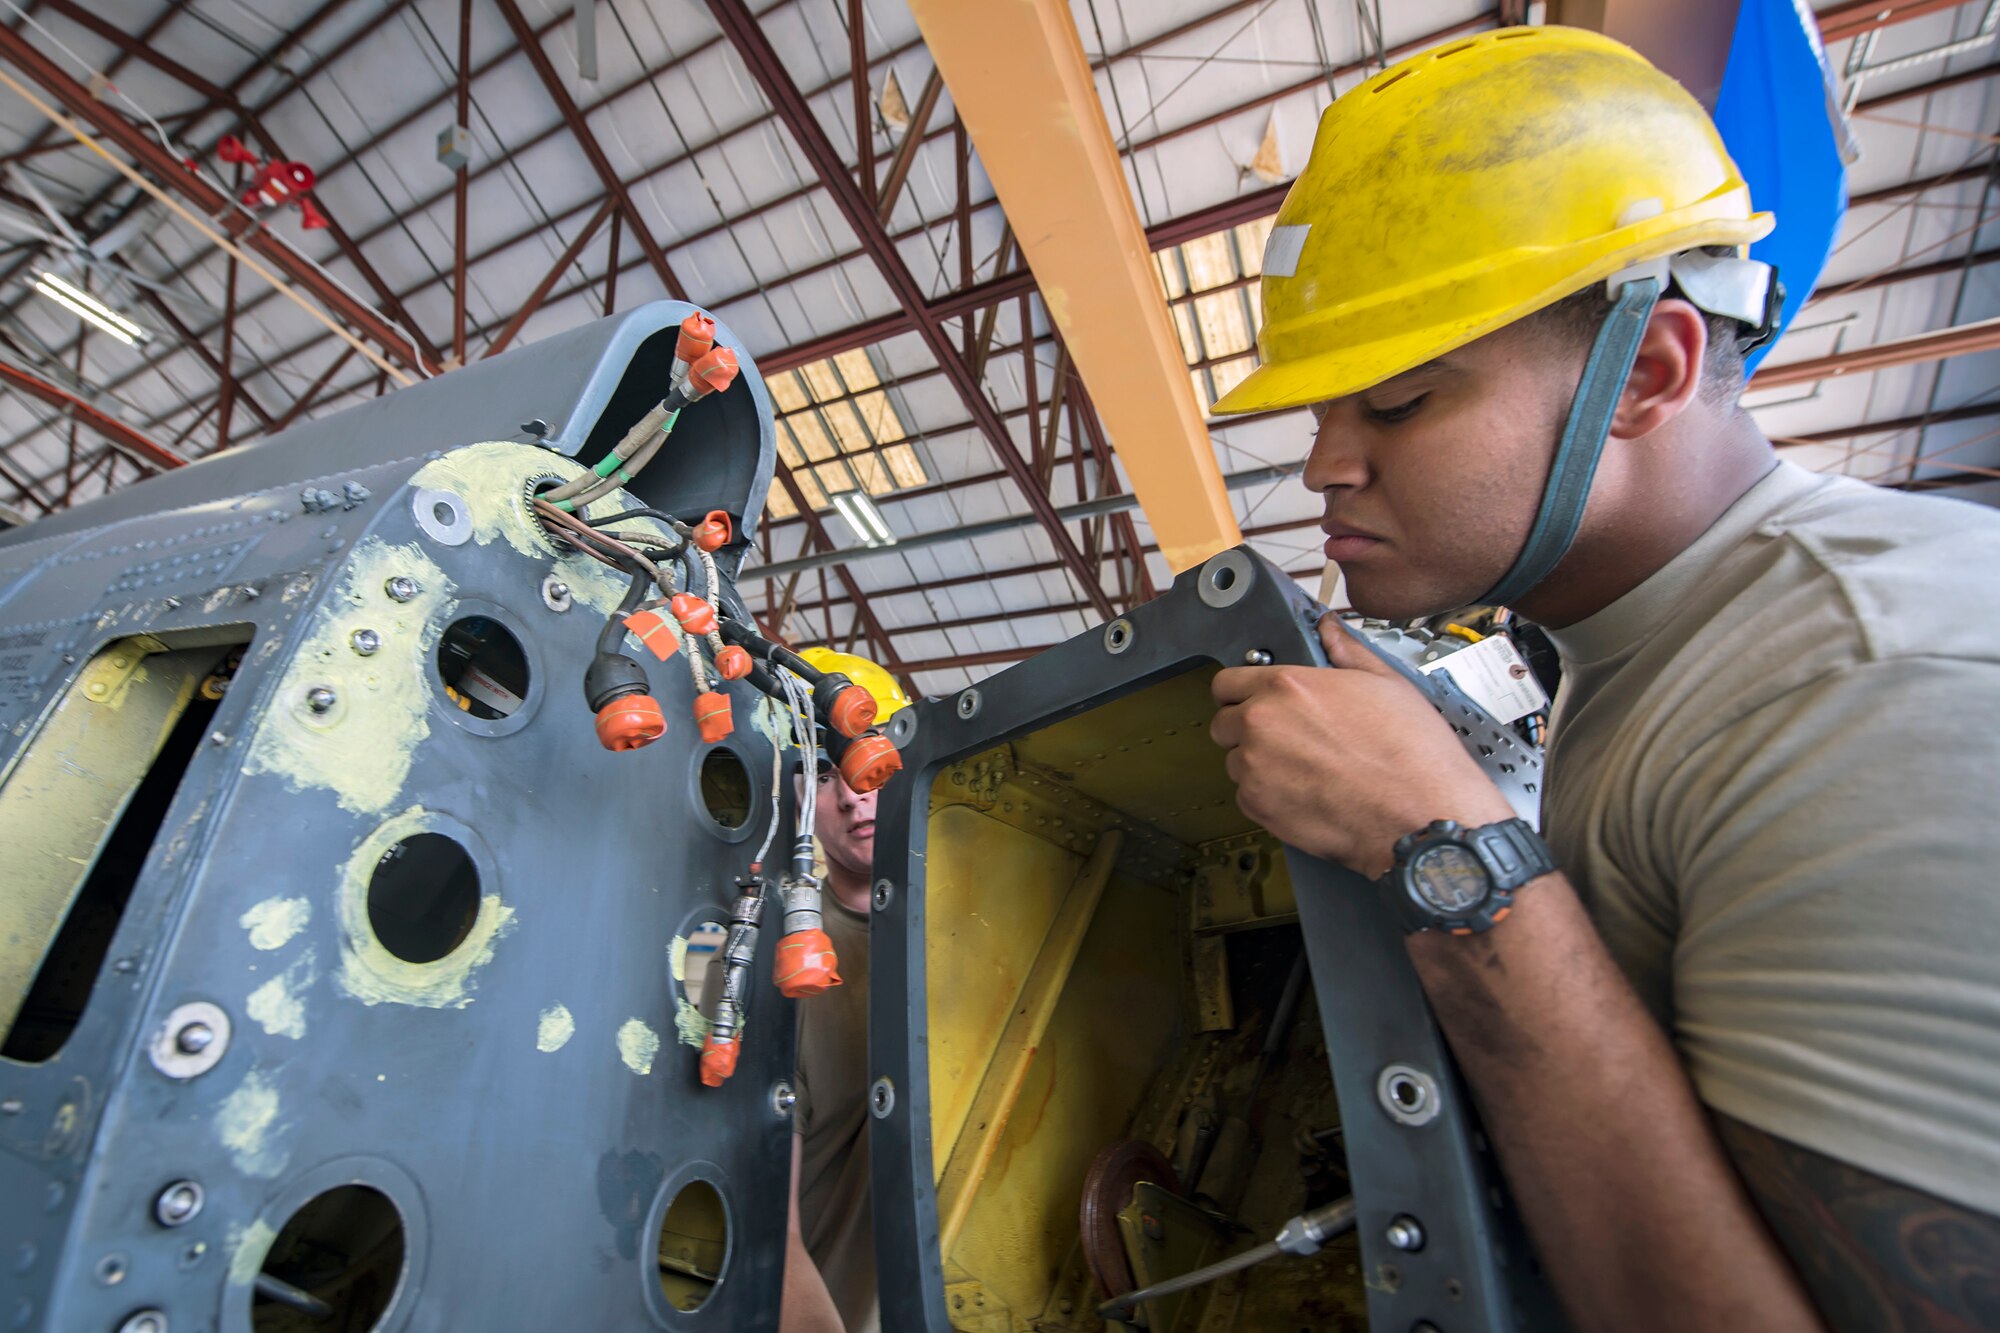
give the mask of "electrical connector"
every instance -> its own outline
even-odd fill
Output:
[[[865,793],[877,790],[902,768],[900,753],[887,737],[876,731],[869,731],[850,741],[838,764],[843,780],[855,793]]]
[[[694,703],[694,715],[698,731],[704,741],[711,743],[719,742],[729,736],[733,730],[731,702],[728,696],[714,691],[699,694]]]
[[[670,600],[669,606],[674,616],[688,633],[704,636],[718,629],[715,609],[712,604],[695,594],[683,592],[674,595]]]

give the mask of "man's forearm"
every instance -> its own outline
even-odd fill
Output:
[[[1729,1165],[1672,1047],[1612,962],[1567,881],[1555,874],[1522,889],[1510,916],[1490,933],[1462,938],[1434,932],[1412,936],[1408,948],[1446,1037],[1481,1106],[1482,1117],[1544,1265],[1577,1329],[1784,1330],[1820,1327],[1807,1297]]]

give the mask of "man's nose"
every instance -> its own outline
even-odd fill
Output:
[[[1338,489],[1358,489],[1368,480],[1368,467],[1355,430],[1342,420],[1340,409],[1336,405],[1321,416],[1303,474],[1304,484],[1316,494]]]

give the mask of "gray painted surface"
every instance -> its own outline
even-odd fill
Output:
[[[696,1052],[676,1042],[670,942],[704,920],[724,921],[769,796],[771,749],[748,717],[754,696],[737,684],[734,748],[747,765],[756,813],[740,833],[723,828],[701,806],[689,676],[680,660],[650,666],[670,730],[645,750],[614,754],[599,747],[580,685],[603,615],[581,603],[558,614],[540,596],[551,571],[585,589],[595,567],[550,545],[525,554],[500,538],[444,546],[418,529],[411,479],[437,451],[512,433],[516,417],[543,415],[574,453],[608,404],[665,390],[644,347],[687,309],[663,304],[576,331],[0,538],[0,781],[83,664],[105,643],[144,632],[174,647],[236,633],[252,644],[161,825],[81,1022],[59,1055],[38,1065],[0,1059],[0,1327],[112,1331],[136,1309],[164,1310],[173,1329],[245,1330],[262,1246],[313,1193],[348,1180],[375,1184],[401,1211],[410,1248],[385,1330],[756,1328],[775,1324],[790,1135],[771,1093],[791,1073],[791,1008],[770,988],[767,938],[739,1072],[720,1090],[699,1086]],[[350,862],[365,876],[384,828],[443,832],[467,847],[505,925],[471,966],[467,948],[386,985],[341,909]],[[773,465],[768,399],[748,362],[725,415],[691,408],[658,477],[659,492],[754,516]],[[721,1284],[698,1316],[670,1311],[661,1297],[653,1253],[668,1186],[693,1174],[715,1182],[730,1209],[734,1241]],[[436,635],[468,612],[497,618],[521,639],[533,674],[522,708],[502,723],[478,725],[449,702],[434,669]],[[169,1011],[194,1000],[221,1006],[234,1032],[215,1068],[184,1082],[156,1071],[146,1045]],[[310,920],[278,948],[257,948],[244,914],[275,897],[304,899]],[[405,554],[436,568],[405,632],[380,575]],[[153,1199],[175,1178],[198,1180],[207,1196],[198,1218],[172,1230],[154,1220]],[[360,617],[383,631],[384,647],[363,666],[323,640]],[[619,1030],[636,1019],[662,1038],[648,1073],[621,1058]],[[394,790],[354,796],[352,774],[400,754],[409,768]],[[248,997],[279,977],[298,1008],[273,1031]],[[302,511],[301,486],[341,491],[351,481],[370,498],[327,514]],[[559,1003],[573,1014],[574,1036],[553,1052],[537,1049],[541,1014]],[[299,688],[330,671],[342,684],[336,709],[314,721]],[[547,457],[527,446],[502,446],[502,461]],[[269,769],[271,754],[291,754],[303,774]],[[396,700],[415,699],[419,727],[397,717]],[[460,994],[430,978],[463,973]]]

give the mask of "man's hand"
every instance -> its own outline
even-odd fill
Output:
[[[1212,693],[1221,707],[1210,726],[1211,739],[1228,751],[1225,768],[1238,787],[1237,800],[1244,813],[1285,843],[1375,878],[1391,868],[1395,841],[1437,819],[1454,819],[1469,828],[1513,817],[1512,807],[1476,764],[1432,702],[1328,614],[1318,628],[1332,668],[1248,667],[1225,669],[1214,678]]]

